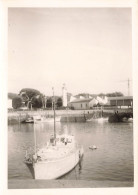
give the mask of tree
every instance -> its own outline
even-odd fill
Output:
[[[36,96],[35,95],[32,99],[31,103],[33,108],[41,108],[43,104],[42,103],[42,99],[40,95]]]
[[[36,90],[37,89],[27,88],[23,88],[20,92],[19,94],[21,95],[22,94],[26,94],[29,98],[30,99],[36,95],[40,95],[41,94],[40,91]]]
[[[45,108],[46,108],[47,97],[43,94],[41,95],[42,103],[42,107]]]
[[[61,107],[63,105],[62,98],[58,98],[57,101],[56,105],[57,103],[57,107]]]
[[[111,97],[115,97],[124,96],[123,93],[119,92],[115,92],[111,93],[107,93],[106,96]]]
[[[13,98],[12,103],[12,107],[15,109],[17,109],[21,107],[22,103],[22,99],[19,95],[18,97]]]
[[[31,107],[32,101],[32,99],[36,96],[41,94],[38,90],[30,88],[23,88],[20,92],[19,94],[23,99],[25,103],[25,104],[28,108]]]
[[[100,97],[105,96],[107,95],[103,93],[102,93],[98,94],[98,96],[102,96]]]
[[[46,106],[47,108],[51,108],[52,106],[52,98],[48,98],[47,101]]]

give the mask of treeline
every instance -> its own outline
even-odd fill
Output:
[[[101,93],[97,96],[101,96],[114,97],[118,97],[123,96],[125,95],[121,92],[114,92],[112,93]]]
[[[46,108],[51,108],[54,100],[57,108],[62,107],[62,98],[58,96],[55,96],[53,100],[53,97],[49,97],[43,94],[39,91],[35,89],[29,88],[24,88],[20,90],[19,94],[12,93],[8,93],[8,98],[11,99],[12,99],[12,106],[15,110],[16,109],[23,107],[27,107],[29,109]]]
[[[57,109],[59,108],[63,108],[63,102],[61,97],[59,96],[55,96],[53,100],[53,97],[47,96],[43,94],[39,91],[35,89],[29,88],[24,88],[19,91],[19,94],[12,93],[8,93],[8,98],[11,99],[12,99],[12,106],[15,110],[16,109],[23,107],[26,107],[27,109],[31,109],[44,108],[42,109],[48,108],[52,108],[53,104],[53,101],[55,101],[55,105]],[[89,98],[89,96],[95,97],[96,96],[102,96],[113,97],[122,96],[124,95],[120,92],[116,92],[112,93],[107,93],[93,94],[83,93],[76,95],[76,97],[81,95],[82,96],[86,98]],[[69,94],[69,98],[71,95],[72,94]]]
[[[96,97],[97,96],[104,97],[102,96],[113,97],[118,97],[123,96],[125,95],[121,92],[115,92],[111,93],[105,93],[93,94],[85,93],[81,93],[75,96],[82,96],[86,98],[89,98],[89,96]]]

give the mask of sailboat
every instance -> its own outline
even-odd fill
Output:
[[[35,179],[56,179],[64,175],[70,171],[78,164],[81,159],[83,155],[83,147],[78,145],[73,135],[64,134],[62,135],[57,135],[56,131],[55,114],[55,100],[53,100],[54,110],[54,135],[52,135],[49,141],[50,142],[47,142],[45,146],[40,149],[39,150],[36,146],[36,136],[35,127],[34,130],[35,150],[35,154],[32,156],[28,155],[26,151],[25,160],[26,164],[29,168],[33,175]],[[34,119],[34,128],[35,126],[35,117]],[[54,90],[53,92],[53,98],[54,96]]]
[[[54,122],[54,118],[51,118],[41,117],[40,120],[37,120],[34,122],[39,123],[53,123]],[[56,116],[55,118],[55,122],[60,122],[61,118],[61,116]]]

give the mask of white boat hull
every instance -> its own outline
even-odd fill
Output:
[[[51,161],[39,161],[35,163],[34,164],[34,171],[35,179],[45,179],[49,180],[50,179],[54,179],[58,178],[72,170],[78,163],[79,162],[81,157],[83,154],[83,148],[79,149],[78,149],[74,152],[65,157]]]
[[[54,118],[41,118],[41,120],[37,120],[34,122],[39,123],[53,123],[54,122]],[[55,122],[60,122],[61,118],[62,117],[57,117],[56,119],[55,117]]]

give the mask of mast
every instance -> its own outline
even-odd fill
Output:
[[[36,130],[35,125],[36,127],[35,118],[36,117],[33,117],[34,121],[34,141],[35,147],[34,145],[35,155],[37,153],[36,146],[37,142],[36,144]]]
[[[52,88],[53,92],[53,103],[54,117],[54,134],[55,146],[56,144],[56,130],[55,117],[55,100],[54,91],[54,87]]]

